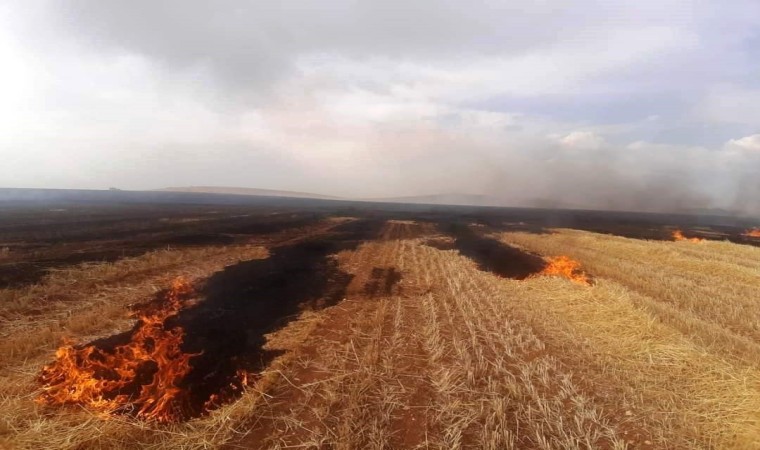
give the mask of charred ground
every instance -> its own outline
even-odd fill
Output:
[[[683,229],[691,236],[760,246],[760,239],[744,236],[745,230],[759,225],[751,220],[720,216],[698,216],[616,212],[389,204],[327,201],[321,200],[260,198],[229,195],[166,193],[152,193],[148,196],[135,195],[111,199],[107,193],[77,195],[77,191],[65,191],[66,195],[43,200],[32,196],[25,200],[0,202],[0,287],[16,286],[39,281],[47,271],[89,262],[115,261],[122,258],[136,256],[155,249],[231,244],[253,240],[265,242],[269,234],[292,230],[294,234],[329,215],[342,215],[382,219],[420,220],[442,224],[445,230],[459,232],[468,224],[475,223],[496,231],[525,231],[545,234],[549,228],[570,228],[641,239],[672,240],[673,229]],[[109,193],[123,196],[128,193]]]

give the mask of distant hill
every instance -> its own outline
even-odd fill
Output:
[[[412,196],[360,199],[364,201],[398,203],[423,204],[445,205],[491,206],[502,206],[504,202],[501,202],[497,199],[489,196],[473,194],[451,193],[446,194],[439,194]]]
[[[338,197],[304,192],[266,189],[215,186],[187,186],[183,187],[170,187],[158,189],[154,191],[214,194],[297,198],[331,200],[361,201],[367,202],[411,204],[482,206],[518,206],[539,207],[551,209],[570,207],[557,201],[536,199],[519,205],[507,204],[503,200],[493,196],[461,193],[449,193],[422,195],[372,198]]]
[[[311,193],[292,191],[263,189],[253,188],[230,187],[218,186],[187,186],[185,187],[171,187],[156,189],[156,191],[173,192],[207,193],[218,194],[279,197],[301,198],[322,199],[328,199],[337,200],[341,198],[337,197]]]
[[[307,192],[224,186],[181,186],[156,189],[150,192],[164,192],[206,194],[235,195],[258,197],[264,197],[325,200],[352,201],[425,205],[483,206],[502,207],[522,207],[546,209],[598,209],[550,198],[536,198],[526,199],[520,202],[509,202],[495,196],[461,193],[456,192],[424,195],[370,198],[342,197],[331,196]],[[735,211],[720,209],[701,208],[672,211],[672,213],[705,216],[720,216],[735,217],[743,215]],[[114,192],[126,192],[113,188],[109,189]]]
[[[417,204],[452,205],[491,206],[499,206],[503,204],[496,199],[488,196],[482,195],[455,193],[408,196],[380,198],[350,198],[330,196],[305,192],[235,187],[211,186],[186,186],[184,187],[171,187],[156,189],[156,191],[223,194],[280,197],[307,198],[318,199],[360,201]]]

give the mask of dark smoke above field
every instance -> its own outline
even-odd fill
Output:
[[[719,208],[760,215],[760,93],[759,70],[760,3],[753,0],[701,2],[687,0],[539,2],[375,1],[221,1],[213,2],[90,0],[28,2],[13,0],[0,6],[1,105],[0,187],[153,189],[168,186],[233,186],[319,193],[336,197],[387,198],[455,192],[494,199],[498,204],[668,211]]]

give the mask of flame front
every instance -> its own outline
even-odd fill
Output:
[[[676,230],[672,232],[672,236],[675,241],[688,241],[694,243],[699,243],[705,240],[702,238],[695,237],[691,238],[688,238],[684,236],[681,230]]]
[[[743,236],[755,238],[760,238],[760,228],[753,228],[751,229],[747,229]]]
[[[182,419],[181,405],[183,390],[177,385],[190,371],[190,359],[198,354],[184,353],[180,347],[183,341],[184,331],[181,327],[166,329],[166,321],[177,314],[182,305],[182,299],[192,294],[192,288],[184,279],[178,278],[174,282],[157,310],[142,314],[139,318],[139,324],[129,343],[115,347],[113,351],[107,352],[91,344],[80,348],[67,344],[57,350],[55,361],[42,369],[39,379],[44,388],[38,399],[40,403],[51,405],[75,404],[108,414],[116,412],[131,412],[137,417],[160,422],[172,422]]]
[[[540,273],[540,275],[559,276],[567,278],[576,283],[588,286],[591,284],[590,280],[586,273],[581,270],[580,263],[566,256],[550,257],[548,264]]]

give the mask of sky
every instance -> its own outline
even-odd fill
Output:
[[[457,193],[484,195],[506,204],[660,211],[719,208],[760,216],[760,3],[756,0],[548,0],[526,1],[342,0],[292,1],[4,0],[0,8],[0,187],[153,189],[169,186],[215,185],[291,190],[358,198]]]

